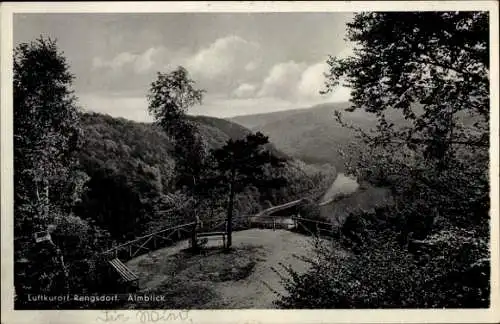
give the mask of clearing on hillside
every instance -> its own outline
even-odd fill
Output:
[[[309,265],[293,256],[303,256],[312,250],[311,237],[284,230],[252,229],[233,233],[234,247],[229,253],[214,247],[222,244],[216,240],[211,241],[206,253],[194,254],[185,251],[189,242],[181,241],[176,246],[158,250],[131,260],[126,265],[139,275],[139,288],[141,292],[153,293],[166,296],[166,301],[162,303],[134,305],[138,308],[168,308],[172,309],[193,308],[197,309],[224,308],[275,308],[273,302],[277,297],[269,288],[282,292],[280,278],[271,268],[280,269],[279,263],[290,265],[296,270],[303,273]]]

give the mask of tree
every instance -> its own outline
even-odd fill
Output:
[[[232,221],[235,195],[244,191],[248,186],[253,185],[258,188],[265,187],[279,187],[284,185],[284,178],[280,177],[270,177],[270,173],[267,167],[270,166],[276,168],[284,167],[284,160],[275,156],[262,147],[269,143],[269,138],[258,132],[254,134],[249,134],[246,138],[238,140],[229,139],[224,146],[211,152],[212,162],[212,170],[204,179],[198,188],[200,194],[219,189],[228,194],[227,213],[227,223],[228,239],[227,247],[232,246]]]
[[[343,59],[329,57],[325,92],[331,91],[342,81],[352,89],[350,112],[359,109],[378,117],[378,126],[370,131],[344,122],[341,113],[336,113],[337,121],[357,131],[361,140],[356,150],[350,149],[348,171],[358,177],[358,181],[366,181],[391,188],[395,203],[373,216],[362,214],[352,215],[343,232],[358,239],[350,240],[362,249],[354,250],[352,259],[337,261],[334,246],[315,254],[312,270],[302,276],[291,270],[285,284],[289,297],[281,297],[282,307],[300,307],[307,305],[324,308],[393,307],[489,307],[489,256],[487,240],[489,233],[489,181],[488,177],[489,147],[489,51],[488,14],[483,12],[368,12],[356,14],[352,22],[347,24],[348,40],[357,43],[352,57]],[[471,280],[471,273],[480,273]],[[416,251],[411,250],[414,245],[420,246]]]
[[[40,38],[33,42],[20,44],[14,51],[14,186],[15,230],[16,292],[22,294],[29,292],[60,292],[69,290],[69,274],[63,258],[64,251],[59,248],[57,240],[47,241],[43,244],[35,244],[34,234],[38,232],[62,232],[58,226],[61,221],[72,212],[72,208],[78,201],[87,178],[79,169],[74,153],[78,150],[80,144],[81,130],[79,124],[79,115],[75,97],[71,89],[73,77],[62,53],[58,51],[55,40]],[[43,255],[50,257],[39,257]]]
[[[352,106],[349,111],[360,109],[376,115],[379,121],[377,128],[371,134],[356,127],[370,149],[365,151],[369,156],[379,155],[369,160],[382,161],[393,166],[378,168],[379,178],[394,179],[391,183],[407,189],[411,193],[417,187],[409,188],[408,184],[433,190],[428,195],[446,197],[450,203],[450,195],[483,202],[489,191],[488,177],[489,135],[489,47],[488,14],[484,12],[431,12],[373,13],[357,14],[352,22],[348,24],[348,39],[358,45],[353,56],[345,59],[331,58],[327,61],[331,69],[327,75],[326,92],[331,91],[343,78],[352,89]],[[473,191],[459,193],[455,191],[465,179],[473,179]],[[365,160],[365,166],[357,166],[359,175],[372,162]],[[395,115],[401,115],[404,122],[395,122]],[[342,118],[338,112],[337,119],[344,124]]]
[[[158,73],[157,78],[151,85],[148,96],[149,105],[148,109],[155,119],[156,123],[161,126],[164,130],[175,142],[176,167],[178,176],[177,185],[188,189],[193,187],[198,180],[204,164],[204,159],[207,151],[206,146],[198,131],[196,123],[186,118],[186,114],[191,107],[202,102],[204,90],[194,88],[194,81],[190,79],[187,71],[184,67],[180,67],[169,73]]]
[[[361,109],[378,116],[379,122],[376,135],[365,137],[373,143],[387,145],[405,145],[411,148],[422,147],[426,158],[433,159],[443,168],[457,146],[464,145],[471,147],[488,147],[489,87],[489,53],[488,14],[483,12],[432,12],[375,13],[359,13],[348,26],[348,39],[358,45],[353,56],[346,59],[331,58],[327,61],[331,69],[327,75],[326,92],[331,91],[343,78],[352,89],[352,110]],[[408,124],[398,127],[387,118],[392,109],[401,113]],[[464,112],[478,117],[464,126],[459,118]]]

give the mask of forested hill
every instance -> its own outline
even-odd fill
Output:
[[[143,123],[96,113],[82,113],[81,120],[84,136],[84,142],[80,156],[81,164],[90,172],[93,164],[117,170],[122,170],[128,168],[125,166],[139,165],[157,168],[162,176],[161,183],[164,187],[169,187],[169,182],[174,163],[173,157],[170,153],[173,149],[173,144],[163,131],[150,123]],[[249,129],[233,122],[213,117],[203,116],[188,116],[192,120],[198,122],[200,132],[210,148],[218,148],[225,144],[228,139],[240,139],[251,133]],[[269,144],[266,148],[276,155],[282,157],[287,156],[275,148],[273,144]]]
[[[368,130],[376,125],[376,120],[370,115],[357,112],[353,113],[344,113],[345,108],[349,107],[349,103],[333,103],[315,106],[307,109],[302,109],[234,117],[229,120],[256,131],[260,131],[267,134],[276,147],[285,153],[309,163],[332,163],[337,169],[342,170],[344,162],[339,155],[338,150],[354,140],[355,133],[335,122],[334,111],[342,111],[347,121]]]
[[[264,114],[247,115],[234,117],[229,120],[253,131],[260,131],[269,136],[270,141],[280,150],[289,155],[307,162],[316,164],[327,163],[333,164],[339,171],[343,170],[344,162],[339,153],[339,149],[346,149],[348,144],[353,143],[360,144],[355,137],[355,132],[343,126],[335,120],[334,112],[341,112],[345,122],[368,131],[376,127],[377,121],[375,115],[360,111],[348,112],[344,110],[351,105],[347,103],[327,103],[303,109],[273,112]],[[400,126],[409,124],[404,119],[400,111],[387,109],[385,113],[387,119],[396,125]],[[456,115],[458,121],[466,125],[472,126],[478,119],[459,111]],[[416,114],[420,114],[424,111],[421,105],[414,103],[411,107]]]
[[[83,140],[79,158],[83,170],[90,178],[87,184],[88,188],[77,211],[86,218],[94,219],[114,236],[126,235],[132,237],[144,231],[151,221],[155,212],[170,208],[173,203],[170,194],[174,189],[175,163],[173,154],[174,144],[163,131],[150,123],[142,123],[95,113],[84,113],[81,117]],[[217,148],[223,145],[229,138],[236,139],[246,136],[250,131],[244,127],[233,123],[210,117],[190,117],[199,122],[199,130],[210,148]]]
[[[213,117],[199,115],[197,116],[187,116],[192,120],[199,122],[201,133],[208,142],[211,148],[217,148],[225,144],[228,139],[234,139],[232,140],[240,139],[251,133],[253,131],[244,126],[229,120]],[[286,154],[275,147],[273,143],[270,143],[264,146],[277,156],[284,158],[289,158]],[[268,135],[265,132],[264,135]]]
[[[102,227],[106,229],[116,238],[131,238],[175,220],[170,219],[156,218],[157,212],[170,209],[184,199],[174,194],[175,161],[173,154],[173,143],[162,130],[150,123],[142,123],[95,113],[84,113],[81,117],[83,136],[82,148],[79,153],[79,161],[83,171],[88,175],[87,189],[83,195],[81,202],[76,209],[77,214],[87,219],[93,219]],[[199,130],[210,148],[219,148],[229,139],[243,138],[251,132],[247,128],[228,121],[206,116],[192,116],[188,117],[199,122]],[[303,185],[294,180],[298,169],[314,177],[318,176],[318,180],[333,181],[332,177],[319,176],[323,171],[309,167],[297,161],[289,161],[290,168],[286,170],[287,178],[294,181],[287,192],[283,192],[276,199],[285,200],[294,192],[317,186],[306,179]],[[266,148],[276,155],[286,156],[274,148],[271,143]],[[253,199],[242,197],[241,202],[245,203]],[[177,217],[184,217],[181,212]]]

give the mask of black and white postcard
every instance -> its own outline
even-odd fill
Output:
[[[205,323],[490,322],[500,321],[498,254],[499,223],[498,98],[498,3],[491,1],[331,2],[60,2],[6,3],[1,5],[1,91],[2,323]]]

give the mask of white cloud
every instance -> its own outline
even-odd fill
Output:
[[[327,65],[324,61],[314,62],[285,61],[274,64],[266,72],[264,63],[270,58],[263,56],[259,45],[237,36],[230,36],[218,39],[197,51],[180,48],[172,51],[162,46],[150,47],[141,52],[134,53],[125,51],[110,58],[95,57],[92,62],[96,77],[102,74],[107,74],[101,88],[111,90],[110,85],[121,85],[114,90],[122,91],[123,97],[98,92],[90,95],[86,94],[80,97],[84,106],[92,110],[141,121],[150,121],[151,117],[147,114],[147,102],[144,94],[152,77],[150,72],[157,71],[167,72],[179,65],[185,66],[199,87],[208,90],[203,106],[193,107],[192,113],[220,116],[229,116],[306,107],[325,102],[344,102],[350,99],[350,89],[339,86],[325,96],[318,93],[324,88],[324,74],[327,70]],[[342,56],[352,53],[352,47],[338,53]],[[143,91],[133,91],[135,85],[140,85]]]
[[[143,73],[149,71],[155,64],[154,58],[153,57],[156,53],[160,52],[160,49],[154,48],[150,48],[136,58],[134,64],[135,71],[139,73]]]
[[[152,47],[139,54],[127,52],[123,52],[108,60],[106,60],[100,57],[95,57],[92,63],[94,69],[104,68],[108,68],[114,71],[116,71],[132,67],[134,72],[140,74],[146,73],[157,67],[162,59],[161,54],[165,54],[166,49],[162,47]]]
[[[303,73],[302,72],[301,78],[298,84],[298,91],[301,96],[305,98],[314,99],[318,99],[320,96],[319,91],[324,89],[324,85],[325,79],[324,73],[328,71],[328,65],[325,63],[318,63],[307,67]]]
[[[260,89],[258,95],[262,97],[275,97],[283,99],[290,99],[295,96],[297,84],[306,65],[297,63],[293,61],[288,61],[290,62],[281,63],[274,65],[267,76],[264,80]]]
[[[246,64],[244,69],[246,70],[244,71],[253,71],[258,67],[258,63],[254,61],[252,61]]]
[[[134,61],[137,55],[132,54],[128,52],[122,52],[113,58],[109,60],[105,60],[99,57],[94,58],[93,61],[93,67],[98,68],[105,68],[118,69],[125,65]]]
[[[239,87],[235,89],[232,93],[233,96],[239,98],[246,98],[250,97],[254,95],[256,90],[256,86],[252,84],[244,83],[239,86]]]
[[[351,97],[351,93],[352,89],[339,85],[330,93],[327,96],[329,102],[348,102]]]
[[[273,97],[297,103],[299,105],[316,104],[324,102],[344,102],[349,100],[350,96],[350,89],[339,87],[327,94],[321,96],[320,91],[324,89],[324,84],[325,78],[324,73],[328,71],[328,66],[325,61],[309,65],[292,61],[284,63],[280,63],[273,66],[264,80],[257,95],[261,97]]]
[[[349,42],[345,42],[345,44],[344,49],[335,55],[334,56],[338,58],[346,58],[351,56],[354,55],[354,49],[356,48],[356,44]]]
[[[240,71],[248,67],[252,68],[251,63],[259,48],[258,44],[246,40],[237,36],[227,36],[229,37],[220,38],[207,47],[202,49],[186,60],[186,68],[192,73],[203,78],[212,79]]]

